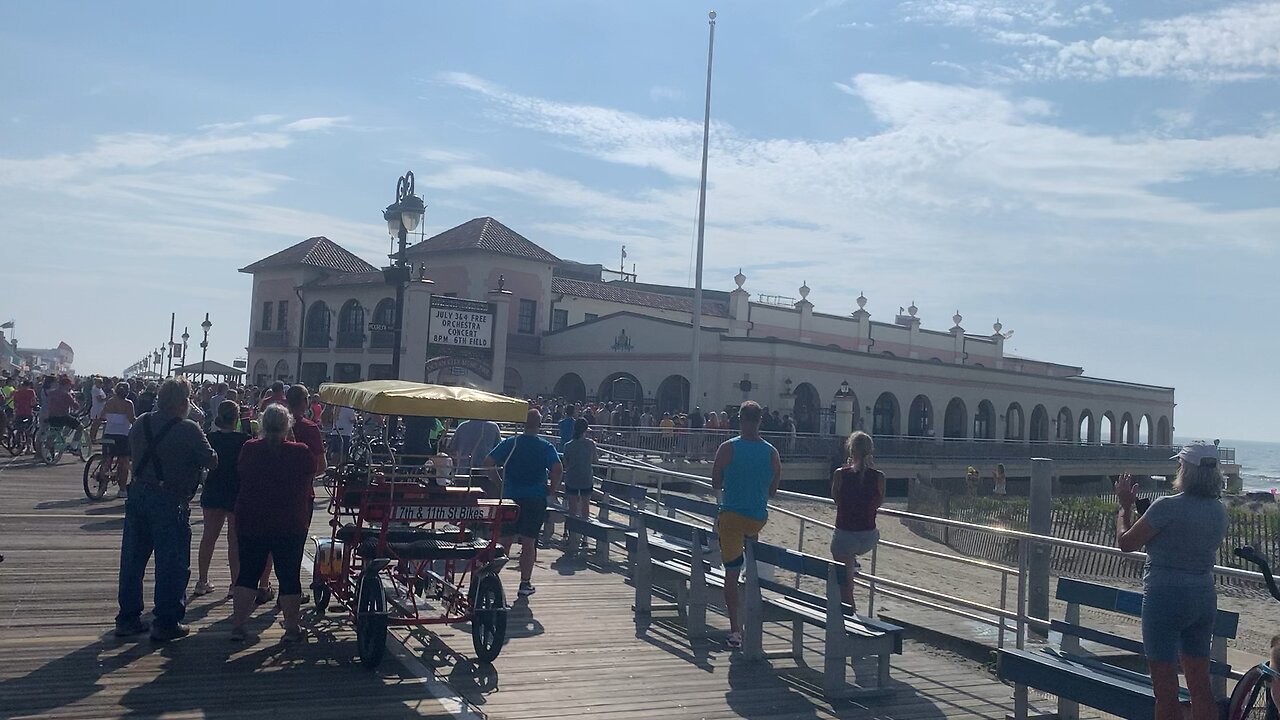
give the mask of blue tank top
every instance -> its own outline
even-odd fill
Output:
[[[737,436],[729,441],[733,450],[732,459],[725,470],[723,497],[720,507],[721,511],[730,511],[757,520],[767,520],[767,505],[769,489],[773,480],[773,446],[763,440],[746,440]]]

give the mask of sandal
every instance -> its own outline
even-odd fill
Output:
[[[213,592],[214,588],[210,582],[206,581],[200,581],[194,586],[192,593],[193,597],[199,597]]]
[[[256,605],[262,605],[276,598],[276,594],[275,589],[270,585],[269,585],[258,588],[255,600]]]

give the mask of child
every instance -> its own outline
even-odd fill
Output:
[[[885,495],[885,475],[874,468],[872,456],[874,448],[871,436],[859,430],[851,435],[846,444],[848,460],[845,465],[834,472],[832,482],[832,496],[837,506],[836,527],[831,544],[832,558],[847,565],[846,582],[842,585],[843,601],[856,611],[853,590],[853,578],[861,568],[857,557],[870,552],[875,548],[880,536],[875,524],[875,517]]]

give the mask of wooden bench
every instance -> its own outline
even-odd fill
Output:
[[[845,579],[846,569],[844,565],[828,559],[748,539],[745,548],[745,596],[743,606],[743,651],[748,658],[791,657],[797,661],[803,661],[803,627],[808,624],[825,630],[823,646],[823,687],[826,697],[868,696],[890,693],[890,654],[901,654],[903,649],[903,628],[854,614],[851,608],[842,602],[841,584]],[[759,577],[760,563],[825,581],[825,597]],[[763,650],[763,625],[770,622],[789,623],[792,628],[792,649],[788,652],[766,654]],[[874,656],[878,661],[877,683],[873,686],[847,685],[845,681],[847,661]]]
[[[675,609],[685,622],[687,636],[691,639],[706,637],[706,612],[708,604],[722,603],[723,573],[716,568],[708,568],[708,564],[718,564],[718,547],[714,540],[714,531],[702,526],[642,510],[634,516],[635,537],[629,539],[630,563],[635,594],[634,608],[638,621],[652,614],[654,609]],[[654,594],[672,599],[674,603],[654,604]]]
[[[628,535],[635,535],[631,525],[609,520],[611,511],[630,516],[638,512],[646,493],[644,487],[614,483],[620,487],[602,487],[602,495],[599,505],[599,513],[597,518],[565,516],[565,533],[567,537],[567,552],[576,553],[583,537],[595,540],[594,557],[597,562],[604,564],[610,561],[610,546],[615,542],[627,543]]]
[[[998,674],[1001,679],[1015,684],[1015,716],[1021,720],[1030,716],[1026,691],[1029,686],[1058,697],[1057,713],[1036,717],[1056,717],[1066,720],[1078,718],[1080,704],[1126,718],[1152,717],[1156,711],[1150,676],[1109,663],[1084,651],[1083,642],[1096,643],[1132,656],[1143,656],[1141,641],[1081,625],[1081,607],[1094,608],[1136,617],[1141,617],[1142,593],[1062,577],[1058,582],[1056,597],[1068,603],[1064,621],[1051,620],[1050,630],[1062,634],[1061,646],[1035,649],[1001,649],[998,653]],[[1226,640],[1236,637],[1238,614],[1219,609],[1214,627],[1211,649],[1211,667],[1215,696],[1223,697],[1230,668],[1226,661]],[[1183,689],[1182,700],[1189,701],[1188,693]]]

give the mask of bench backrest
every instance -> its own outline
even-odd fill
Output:
[[[647,495],[647,491],[645,487],[638,485],[609,480],[602,480],[601,485],[602,489],[610,498],[629,503],[639,502],[645,499]]]
[[[1059,578],[1056,596],[1061,601],[1093,608],[1116,612],[1136,617],[1141,617],[1143,593],[1069,578]],[[1218,609],[1213,631],[1214,636],[1229,639],[1236,638],[1239,617],[1237,613]]]
[[[834,562],[829,559],[758,541],[751,541],[756,561],[805,576],[817,578],[825,581],[829,576],[829,571],[834,567],[839,582],[844,583],[846,570],[843,564]]]
[[[716,518],[720,512],[718,503],[672,494],[663,494],[661,503],[666,507],[709,518]]]
[[[713,531],[703,526],[668,517],[647,511],[637,513],[647,530],[691,542],[696,531],[702,533],[704,537]]]

